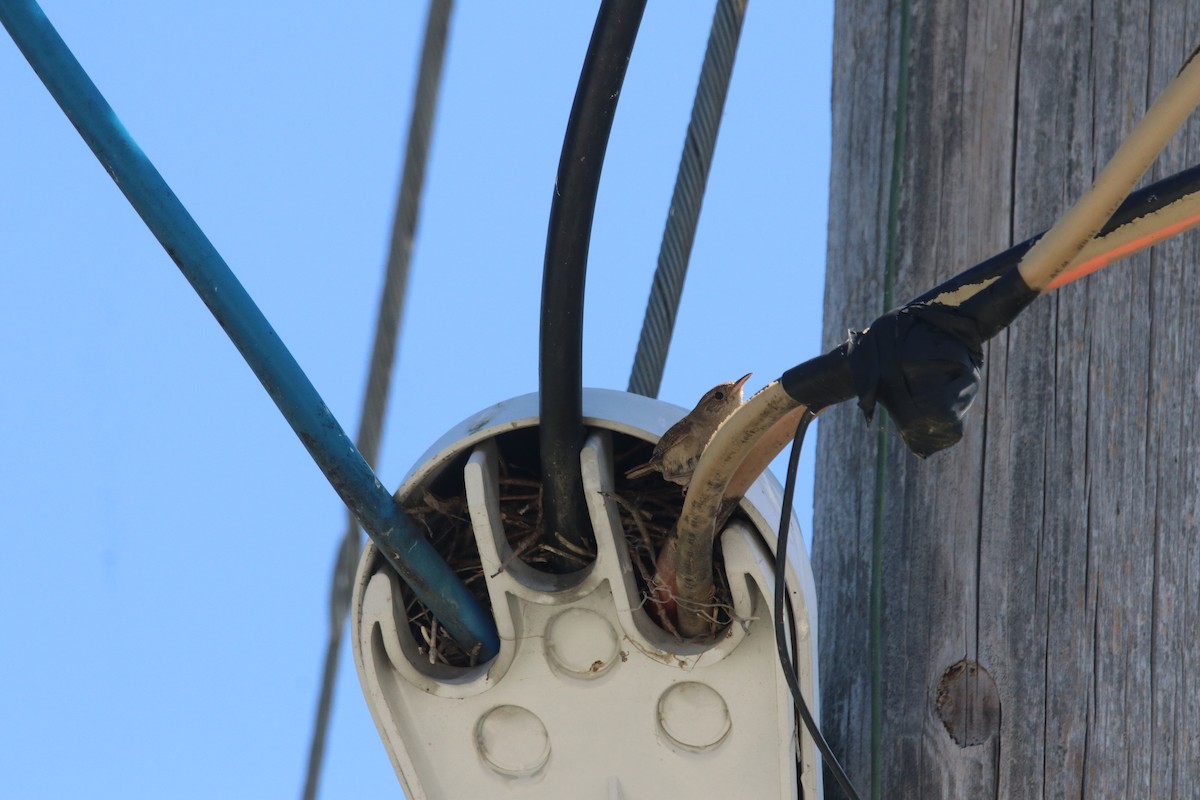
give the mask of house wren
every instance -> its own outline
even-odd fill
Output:
[[[661,472],[664,479],[686,487],[706,446],[718,427],[742,404],[743,396],[742,389],[751,372],[736,381],[719,384],[704,395],[693,410],[671,427],[658,441],[648,462],[626,472],[626,478],[640,478],[654,471]]]

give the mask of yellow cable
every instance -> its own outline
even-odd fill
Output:
[[[759,443],[782,418],[798,408],[798,403],[784,391],[779,381],[773,381],[749,399],[720,426],[708,444],[691,480],[677,528],[676,598],[678,602],[678,629],[686,637],[700,636],[706,632],[708,623],[700,612],[713,601],[712,559],[714,538],[723,500],[732,480]]]
[[[1185,66],[1153,103],[1142,119],[1121,145],[1090,188],[1026,255],[1017,266],[1028,287],[1040,292],[1048,291],[1056,277],[1069,268],[1089,241],[1093,239],[1190,114],[1200,102],[1200,60],[1194,53]]]

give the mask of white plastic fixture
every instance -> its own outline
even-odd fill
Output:
[[[354,658],[368,705],[406,795],[413,800],[495,798],[631,800],[656,797],[797,798],[822,797],[818,753],[796,717],[789,691],[778,666],[772,623],[773,553],[782,489],[768,472],[751,487],[741,505],[753,526],[735,520],[720,534],[736,620],[716,642],[705,645],[682,643],[656,626],[641,605],[615,501],[611,431],[654,443],[686,410],[657,400],[611,390],[589,389],[583,393],[584,421],[590,432],[580,456],[586,499],[597,542],[597,556],[591,567],[570,575],[548,575],[514,559],[502,528],[498,491],[498,434],[538,425],[536,393],[496,404],[464,421],[440,439],[406,478],[396,495],[407,498],[467,456],[463,475],[468,509],[502,645],[497,658],[471,669],[429,664],[410,632],[397,579],[368,544],[357,573],[352,612]],[[787,595],[794,611],[798,675],[812,711],[819,718],[816,649],[816,604],[811,568],[799,535],[790,537]]]

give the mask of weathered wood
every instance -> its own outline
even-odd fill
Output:
[[[871,698],[869,600],[877,471],[882,475],[883,572],[881,790],[885,798],[1198,797],[1200,789],[1200,565],[1200,235],[1191,233],[1042,298],[985,350],[984,383],[960,445],[920,463],[890,434],[878,470],[876,438],[852,403],[823,414],[819,427],[813,563],[819,591],[822,710],[825,730],[860,790],[871,786]],[[895,273],[897,303],[1050,224],[1077,198],[1200,40],[1200,1],[1128,0],[1116,4],[1055,0],[913,0],[909,19],[906,142],[901,155]],[[829,348],[882,312],[903,2],[849,0],[838,4],[835,25],[831,199],[824,337]],[[985,735],[990,718],[960,719],[954,738],[942,720],[972,698],[970,663],[978,662],[995,683],[1000,705],[998,733]],[[1200,121],[1194,118],[1152,171],[1156,179],[1200,161]]]

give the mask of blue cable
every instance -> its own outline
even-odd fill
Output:
[[[340,497],[360,521],[380,551],[465,651],[476,654],[479,663],[498,654],[499,642],[495,622],[401,510],[343,430],[299,365],[209,240],[128,132],[34,0],[0,0],[0,20],[44,84],[142,219],[222,326]]]

